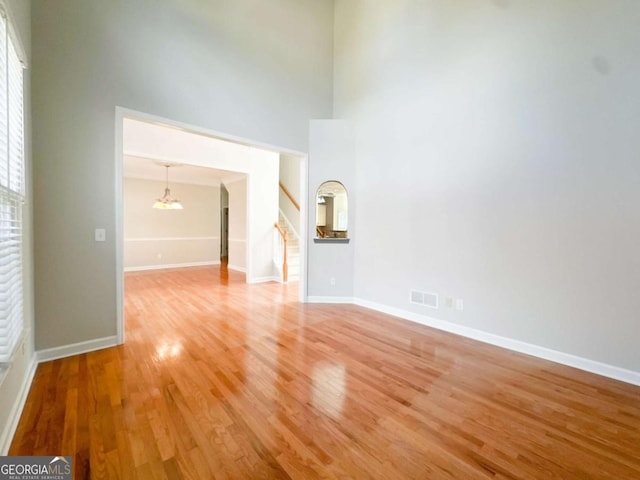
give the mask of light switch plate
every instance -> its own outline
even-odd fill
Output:
[[[95,231],[95,241],[98,242],[104,242],[106,239],[106,230],[103,228],[96,228]]]

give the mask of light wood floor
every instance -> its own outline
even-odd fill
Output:
[[[333,478],[422,479],[640,479],[640,388],[468,340],[354,306],[306,305],[297,304],[297,285],[266,284],[247,286],[242,276],[213,267],[126,275],[126,345],[39,365],[10,453],[14,455],[74,455],[76,478],[173,479]]]

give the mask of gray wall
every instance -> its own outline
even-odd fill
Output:
[[[534,2],[418,0],[390,1],[336,0],[334,115],[355,121],[357,248],[355,252],[355,296],[364,299],[640,372],[637,341],[640,336],[640,248],[640,103],[637,91],[640,84],[640,4],[634,0],[538,1]],[[433,311],[408,304],[411,287],[464,300],[464,311],[443,307]]]
[[[131,0],[127,1],[69,0],[62,2],[34,0],[32,8],[35,223],[36,346],[41,349],[116,335],[115,208],[115,156],[114,111],[116,105],[237,136],[301,151],[307,150],[308,119],[332,115],[332,67],[333,3],[312,0],[288,1],[239,0],[235,2],[183,0]],[[107,241],[103,244],[92,241],[95,227],[107,228]]]
[[[444,308],[426,313],[444,320],[638,371],[640,363],[633,340],[638,337],[640,267],[640,161],[640,105],[636,100],[640,74],[640,60],[633,48],[640,43],[637,26],[640,8],[635,0],[542,0],[538,2],[415,0],[384,1],[336,0],[334,32],[333,2],[157,0],[105,1],[98,0],[32,1],[35,218],[36,343],[42,349],[116,334],[114,220],[114,109],[117,105],[186,123],[309,153],[309,201],[323,179],[342,180],[349,191],[351,243],[346,247],[309,244],[308,294],[312,296],[354,297],[425,314],[407,302],[412,287],[464,300],[464,311]],[[332,118],[332,114],[353,123],[353,134],[340,134],[340,125],[316,123],[308,145],[310,118]],[[95,244],[92,231],[98,226],[107,228],[107,243]],[[28,2],[14,2],[23,20],[28,19]],[[355,155],[334,154],[354,147]]]
[[[355,184],[353,129],[349,122],[342,120],[313,120],[310,125],[309,164],[308,174],[309,178],[308,199],[309,210],[308,215],[308,275],[307,292],[310,301],[332,299],[350,301],[354,293],[354,254],[356,245]],[[316,231],[316,200],[317,190],[324,181],[339,180],[346,188],[348,196],[348,229],[349,243],[315,243]]]

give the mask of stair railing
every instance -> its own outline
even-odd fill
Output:
[[[300,239],[300,235],[282,209],[279,209],[279,217],[282,221],[284,224],[285,230],[292,235],[293,239]]]
[[[283,281],[285,284],[288,280],[288,271],[287,256],[287,252],[288,232],[282,229],[278,223],[274,223],[274,227],[278,230],[283,252],[282,259],[282,267]]]
[[[295,208],[296,210],[300,211],[300,207],[298,203],[282,182],[279,182],[279,187],[290,201]]]

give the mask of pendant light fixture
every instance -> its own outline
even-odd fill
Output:
[[[180,201],[171,197],[169,186],[169,167],[173,165],[170,164],[163,164],[166,169],[166,185],[163,197],[157,199],[153,205],[153,209],[173,210],[173,209],[177,210],[184,209]]]

